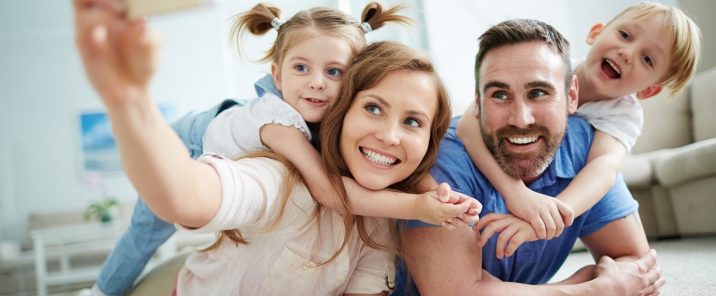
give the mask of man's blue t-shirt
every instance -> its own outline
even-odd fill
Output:
[[[569,254],[577,238],[590,235],[612,221],[629,215],[637,211],[639,205],[632,197],[625,184],[622,175],[618,174],[615,184],[603,198],[594,206],[576,219],[571,227],[566,227],[560,236],[551,240],[539,240],[522,244],[512,256],[501,259],[496,258],[497,235],[492,236],[482,251],[483,268],[503,281],[516,282],[528,284],[539,284],[546,283],[562,265]],[[459,118],[454,118],[445,137],[441,142],[436,165],[432,168],[431,174],[438,183],[446,182],[455,190],[476,198],[483,206],[480,217],[490,213],[509,213],[504,200],[483,174],[474,166],[460,138],[456,136],[455,128]],[[555,196],[561,192],[585,165],[594,134],[594,129],[583,118],[576,116],[569,116],[567,131],[553,161],[539,179],[528,185],[531,190],[550,196]],[[419,227],[434,226],[418,221],[411,221],[404,224],[408,227]]]

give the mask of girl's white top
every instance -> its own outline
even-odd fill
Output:
[[[222,199],[220,207],[214,218],[204,227],[190,231],[206,233],[239,228],[249,245],[237,245],[226,238],[218,248],[207,252],[198,251],[190,255],[178,276],[177,295],[339,295],[345,293],[377,293],[388,290],[388,286],[395,282],[393,253],[368,247],[359,237],[355,227],[345,248],[336,259],[325,265],[316,266],[331,257],[340,246],[344,236],[343,218],[335,211],[324,209],[320,212],[320,228],[314,216],[317,203],[311,196],[305,185],[299,182],[290,195],[280,222],[272,229],[267,228],[278,213],[281,202],[281,185],[286,168],[281,162],[265,158],[254,158],[231,161],[215,155],[206,155],[199,159],[213,166],[220,178],[222,190]],[[390,233],[386,219],[366,218],[367,231],[374,240],[383,243],[390,241]]]
[[[204,153],[212,153],[222,155],[232,159],[252,151],[269,149],[260,140],[260,128],[266,124],[280,124],[285,126],[294,127],[301,131],[310,142],[311,134],[302,116],[291,106],[282,99],[270,93],[267,93],[263,96],[250,101],[246,105],[229,108],[218,115],[210,122],[204,136]]]

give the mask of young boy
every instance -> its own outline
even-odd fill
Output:
[[[495,232],[501,232],[497,246],[496,257],[511,256],[521,243],[539,239],[550,239],[560,234],[564,227],[571,225],[573,219],[598,202],[613,184],[625,156],[635,143],[643,127],[643,110],[637,100],[650,98],[660,93],[664,87],[670,87],[672,97],[678,95],[693,77],[700,54],[700,32],[696,24],[678,8],[653,3],[643,2],[627,8],[605,25],[600,23],[594,25],[590,30],[586,40],[591,47],[586,59],[575,67],[574,73],[578,78],[580,105],[577,113],[587,119],[597,130],[585,167],[565,190],[555,198],[533,192],[520,180],[504,173],[484,145],[468,149],[473,161],[503,195],[510,212],[524,220],[518,231],[502,231],[509,226],[505,223],[491,223],[501,219],[495,215],[484,216],[474,229],[485,229],[480,239],[483,246]],[[465,132],[466,125],[479,124],[476,113],[463,115],[470,120],[462,120],[456,131],[461,138],[482,137],[478,134]],[[527,145],[535,143],[540,139],[525,138],[512,145]]]

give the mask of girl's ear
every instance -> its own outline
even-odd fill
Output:
[[[605,26],[603,23],[595,23],[591,28],[586,39],[586,41],[588,45],[592,45],[597,36],[601,33]]]
[[[663,87],[659,84],[656,84],[649,86],[641,90],[636,93],[636,97],[641,100],[647,99],[652,97],[655,96],[661,92],[662,88]]]
[[[271,75],[273,79],[273,81],[276,87],[279,91],[281,91],[280,70],[277,64],[276,63],[272,63],[271,66]]]

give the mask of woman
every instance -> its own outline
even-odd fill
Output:
[[[320,208],[302,182],[290,164],[266,153],[234,161],[210,155],[195,161],[188,156],[179,139],[163,121],[149,95],[148,82],[152,74],[153,47],[147,41],[142,23],[130,23],[126,31],[135,33],[125,39],[121,53],[96,47],[116,33],[115,28],[100,30],[92,26],[93,18],[78,19],[78,43],[90,80],[101,96],[108,110],[126,170],[134,185],[153,211],[165,213],[161,218],[198,231],[227,231],[209,250],[192,255],[179,275],[177,294],[294,294],[299,295],[384,294],[393,280],[392,239],[385,219],[355,217]],[[437,144],[447,128],[451,112],[445,90],[428,60],[404,46],[394,43],[376,43],[360,53],[347,73],[336,106],[327,114],[321,136],[324,163],[331,174],[332,183],[345,203],[345,191],[340,180],[341,175],[353,177],[361,186],[376,190],[386,188],[409,191],[425,176],[435,159]]]

